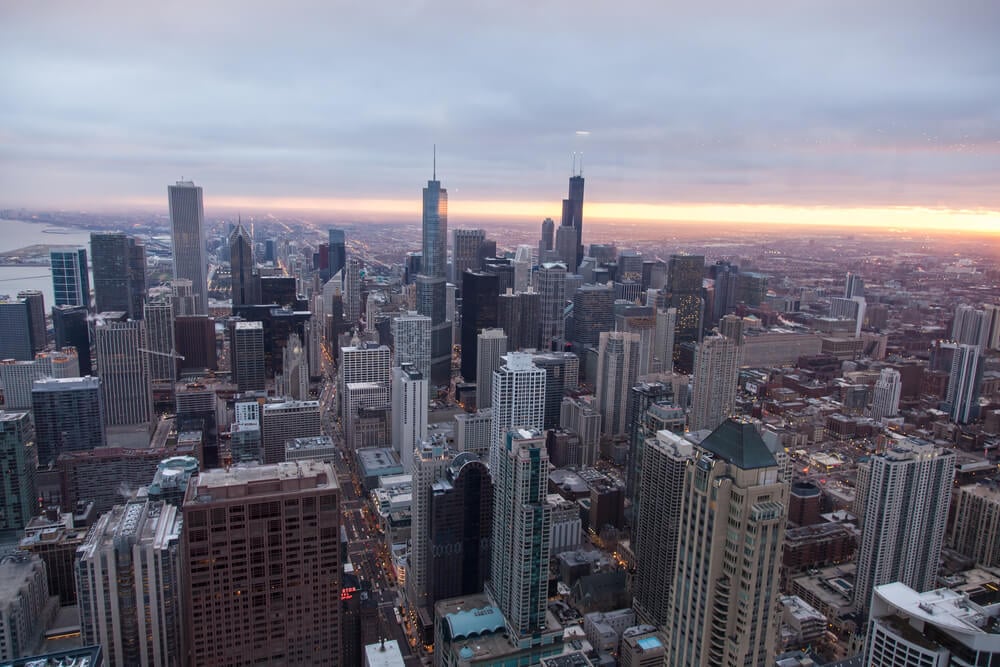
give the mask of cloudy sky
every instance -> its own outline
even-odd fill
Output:
[[[701,2],[564,0],[327,2],[216,0],[48,2],[0,2],[0,206],[144,205],[166,209],[165,185],[183,176],[205,186],[206,205],[312,207],[405,213],[418,205],[419,189],[431,173],[431,145],[438,145],[438,175],[451,192],[452,209],[479,207],[538,217],[557,214],[574,152],[583,152],[588,200],[612,217],[670,217],[705,206],[720,216],[749,209],[833,215],[917,215],[944,225],[952,214],[987,226],[1000,225],[1000,8],[996,0],[786,0]]]

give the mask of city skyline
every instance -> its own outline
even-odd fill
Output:
[[[471,219],[560,217],[558,195],[578,153],[588,180],[587,218],[644,224],[665,221],[853,225],[989,231],[1000,227],[995,128],[997,46],[987,26],[997,24],[997,7],[969,0],[958,10],[933,3],[782,3],[761,12],[729,2],[710,8],[639,3],[635,12],[553,5],[519,13],[448,3],[383,8],[249,5],[236,31],[232,6],[220,2],[198,10],[199,22],[177,22],[184,9],[139,11],[114,1],[86,13],[69,3],[50,13],[27,6],[12,8],[0,33],[11,67],[0,76],[13,102],[0,112],[5,150],[0,165],[0,206],[163,207],[160,183],[193,177],[208,190],[211,209],[331,211],[388,217],[416,215],[411,185],[431,173],[430,145],[440,146],[440,176],[451,186],[453,216]],[[441,72],[441,86],[417,84],[433,68]]]

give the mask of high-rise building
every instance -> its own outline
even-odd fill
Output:
[[[45,349],[48,340],[45,316],[45,309],[44,296],[42,292],[38,290],[22,290],[17,293],[17,299],[25,301],[28,305],[30,316],[30,323],[31,335],[35,351],[40,351]]]
[[[677,308],[656,308],[652,358],[652,372],[672,373],[673,369],[673,353],[676,329]]]
[[[710,267],[710,276],[714,281],[712,308],[708,320],[712,322],[718,322],[723,317],[734,310],[737,302],[736,291],[737,278],[739,274],[739,267],[727,261],[720,260]]]
[[[78,359],[74,348],[67,348],[65,351],[38,352],[32,361],[17,361],[6,359],[0,362],[0,384],[4,391],[4,405],[6,410],[32,410],[31,393],[34,381],[45,378],[68,378],[80,376]]]
[[[787,509],[788,485],[780,480],[778,463],[751,424],[727,419],[696,447],[685,468],[677,538],[676,563],[673,570],[668,614],[664,629],[667,636],[667,658],[664,663],[674,666],[749,665],[772,665],[780,616],[776,613],[780,564]]]
[[[576,388],[579,376],[579,358],[572,352],[547,352],[532,355],[532,363],[546,372],[545,393],[545,402],[543,428],[547,430],[558,428],[560,424],[562,399],[566,390]]]
[[[901,582],[919,591],[929,590],[935,583],[944,539],[955,467],[955,452],[940,449],[929,443],[910,439],[895,442],[883,452],[871,456],[868,461],[859,465],[858,480],[858,506],[861,511],[862,533],[858,550],[854,592],[854,605],[857,612],[863,615],[867,614],[875,587],[892,582]]]
[[[631,387],[629,410],[629,452],[626,470],[626,493],[630,500],[635,513],[640,503],[641,490],[639,480],[646,442],[661,430],[683,433],[686,422],[683,408],[674,406],[675,398],[672,385],[660,382],[640,382]]]
[[[499,294],[498,277],[494,274],[481,271],[466,271],[462,276],[462,295],[461,338],[462,349],[461,368],[462,376],[468,381],[475,381],[477,374],[477,357],[476,353],[477,337],[482,330],[497,327],[497,305]]]
[[[77,351],[80,373],[83,376],[91,375],[93,371],[88,316],[88,312],[86,306],[54,306],[51,311],[55,336],[55,349],[62,349],[73,346]]]
[[[494,373],[492,391],[492,416],[490,446],[490,469],[495,470],[498,463],[495,459],[502,447],[507,433],[515,429],[543,429],[544,422],[545,371],[534,365],[530,354],[513,352],[503,357],[504,363]]]
[[[598,459],[598,451],[602,430],[602,418],[600,412],[593,408],[593,404],[582,398],[564,397],[560,407],[560,427],[574,433],[579,437],[580,445],[579,466],[592,466]]]
[[[452,461],[453,457],[443,444],[438,442],[426,442],[421,445],[414,454],[412,464],[411,545],[406,578],[406,592],[411,605],[418,610],[433,605],[428,591],[429,567],[432,555],[429,549],[429,544],[431,521],[431,501],[434,494],[433,485],[443,474]]]
[[[146,339],[150,380],[154,383],[168,383],[173,384],[177,373],[177,362],[175,350],[175,338],[173,310],[172,303],[167,299],[148,300],[144,306],[144,320],[146,328]]]
[[[539,245],[538,262],[543,263],[550,261],[551,253],[554,249],[554,238],[555,222],[550,218],[545,218],[542,223],[541,230],[541,235]]]
[[[69,451],[85,451],[106,445],[104,406],[99,378],[87,376],[80,378],[46,379],[35,381],[32,391],[32,408],[36,429],[37,458],[40,466],[53,464],[61,453]]]
[[[0,299],[0,359],[13,359],[23,361],[28,361],[34,358],[35,350],[34,333],[31,321],[31,312],[28,302],[23,300],[6,300]]]
[[[668,262],[668,305],[677,309],[677,320],[674,340],[678,344],[685,342],[698,342],[701,338],[704,304],[702,283],[705,270],[704,257],[700,255],[671,255]]]
[[[174,279],[190,280],[193,299],[193,309],[190,313],[177,310],[178,314],[208,315],[207,277],[207,259],[205,241],[203,195],[202,188],[189,181],[178,181],[174,186],[168,186],[168,198],[171,226]]]
[[[946,395],[946,402],[950,417],[954,422],[965,424],[978,419],[980,410],[979,401],[980,391],[985,361],[982,355],[980,346],[958,343],[941,343],[942,348],[951,347],[953,353]]]
[[[388,388],[391,382],[391,352],[387,346],[368,342],[350,346],[342,347],[340,351],[340,361],[338,367],[338,392],[342,397],[348,383],[369,382],[377,383]]]
[[[55,306],[83,306],[89,309],[90,303],[90,276],[86,249],[80,248],[72,250],[51,250],[50,256]]]
[[[540,430],[522,429],[506,430],[501,441],[493,445],[496,466],[491,468],[494,483],[492,557],[488,591],[502,613],[509,629],[515,634],[515,641],[547,630],[546,615],[552,508],[546,501],[548,458],[544,435]]]
[[[351,327],[358,327],[361,314],[362,295],[361,264],[357,258],[352,257],[347,260],[347,264],[344,270],[344,289],[343,293],[344,315],[345,324]]]
[[[282,367],[283,371],[276,376],[276,394],[296,400],[307,400],[309,396],[309,377],[310,373],[306,350],[297,334],[293,333],[289,337],[288,343],[282,350],[283,363]]]
[[[676,549],[680,527],[679,520],[684,492],[685,472],[693,454],[693,445],[681,435],[664,430],[645,440],[643,462],[638,482],[645,503],[637,513],[633,549],[636,556],[636,568],[634,584],[634,606],[639,616],[644,622],[665,628],[669,616],[672,575],[676,568]]]
[[[606,285],[584,285],[575,291],[572,298],[573,302],[573,334],[574,350],[599,345],[600,333],[613,330],[614,318],[614,296],[613,287]]]
[[[531,275],[531,270],[533,263],[532,256],[533,250],[530,245],[519,245],[516,250],[512,265],[514,269],[514,286],[513,288],[515,292],[523,292],[527,291],[530,283]]]
[[[328,229],[328,274],[327,279],[342,271],[346,266],[346,242],[344,230],[334,228]]]
[[[95,328],[95,350],[107,425],[115,426],[149,424],[152,417],[152,398],[144,322],[140,320],[117,321],[99,318]]]
[[[943,588],[921,593],[906,584],[895,582],[876,587],[873,595],[863,660],[863,664],[869,667],[963,667],[996,665],[1000,659],[1000,605],[975,602],[966,594]]]
[[[508,337],[509,346],[512,350],[537,349],[540,326],[540,296],[537,292],[531,291],[514,293],[510,288],[504,293],[499,295],[497,302],[497,326],[505,331]]]
[[[256,304],[260,302],[259,285],[254,256],[254,246],[252,237],[239,220],[229,237],[229,243],[233,306]]]
[[[340,490],[332,465],[314,461],[297,461],[272,465],[206,470],[191,482],[182,507],[183,525],[181,554],[182,586],[181,616],[185,624],[183,636],[188,650],[187,664],[208,667],[265,664],[332,666],[340,663]]]
[[[437,385],[449,384],[451,373],[451,325],[446,315],[447,245],[447,215],[448,201],[447,192],[436,178],[436,172],[423,190],[422,241],[422,254],[420,274],[417,279],[417,311],[432,318],[432,339],[430,384]]]
[[[231,324],[230,329],[232,378],[240,392],[261,391],[265,390],[264,344],[263,335],[263,326],[261,322],[238,321]]]
[[[95,305],[95,311],[99,313],[117,311],[126,312],[130,319],[142,319],[146,287],[146,264],[145,247],[134,238],[121,232],[96,232],[91,234],[91,256]]]
[[[476,355],[477,359],[476,392],[476,406],[481,409],[491,407],[492,403],[492,393],[493,373],[500,367],[502,357],[507,354],[508,338],[503,329],[495,328],[490,328],[482,331],[477,337]]]
[[[638,375],[647,375],[652,372],[659,372],[660,365],[654,358],[654,348],[656,329],[655,307],[651,306],[627,305],[620,309],[616,315],[616,331],[635,334],[639,337]]]
[[[876,420],[880,420],[884,417],[895,417],[899,409],[899,404],[902,388],[902,381],[899,371],[891,368],[883,368],[875,385],[872,404],[869,410],[869,417]]]
[[[473,413],[461,412],[455,415],[455,448],[461,452],[471,452],[484,459],[488,459],[491,438],[492,420],[493,413],[492,408],[480,409]]]
[[[261,409],[261,432],[263,464],[281,463],[285,456],[285,443],[292,438],[315,437],[322,434],[319,401],[286,401],[266,404]]]
[[[565,264],[553,263],[543,263],[539,269],[536,277],[541,303],[540,313],[541,331],[539,340],[541,349],[550,350],[561,350],[566,342],[565,319],[565,310],[567,299],[565,287],[567,270]]]
[[[951,339],[961,344],[978,345],[984,349],[990,346],[990,338],[991,312],[976,309],[971,306],[963,304],[956,307],[952,324]]]
[[[602,416],[602,434],[609,437],[620,437],[626,434],[628,425],[627,420],[631,389],[635,383],[639,373],[640,339],[639,335],[617,331],[600,333],[596,390],[597,406]]]
[[[477,271],[481,269],[481,247],[486,239],[485,231],[481,229],[453,229],[452,234],[452,281],[461,289],[462,277],[466,270]]]
[[[391,385],[373,382],[353,382],[346,384],[342,400],[345,412],[343,420],[344,446],[348,451],[373,447],[388,447],[392,441],[392,423],[390,415],[392,408]]]
[[[235,401],[234,408],[234,419],[231,428],[230,452],[234,463],[255,461],[259,462],[263,460],[260,417],[260,404],[255,400]]]
[[[102,515],[79,550],[76,564],[78,595],[82,638],[85,645],[101,644],[109,667],[127,667],[133,665],[163,667],[184,664],[184,645],[181,639],[179,546],[182,526],[178,508],[165,502],[137,498]]]
[[[394,349],[394,366],[401,366],[405,363],[413,364],[418,372],[426,379],[430,377],[431,329],[431,318],[413,311],[409,311],[391,319],[391,327]]]
[[[35,443],[35,430],[29,412],[0,411],[0,466],[4,472],[4,479],[0,487],[0,531],[21,531],[38,512],[38,503],[35,482],[35,473],[38,461]]]
[[[581,171],[572,175],[569,180],[569,187],[568,198],[562,201],[562,214],[561,227],[570,227],[575,231],[576,253],[571,263],[571,267],[574,272],[582,261],[584,253],[582,240],[583,236],[583,211],[585,180],[582,175],[582,164]]]
[[[846,281],[844,298],[849,299],[857,297],[864,297],[864,280],[862,277],[850,272],[846,273]]]
[[[692,398],[688,424],[690,430],[714,429],[732,414],[735,405],[740,357],[740,348],[734,340],[720,335],[715,335],[704,339],[696,348],[692,381]]]
[[[1000,487],[989,482],[963,486],[957,489],[954,498],[954,509],[948,539],[949,546],[979,564],[989,567],[1000,567]]]
[[[852,329],[854,337],[859,337],[864,319],[866,310],[866,303],[864,297],[855,297],[850,299],[834,298],[831,299],[830,314],[831,318],[851,320],[853,323]]]
[[[428,384],[426,379],[413,364],[405,363],[399,367],[392,368],[392,446],[399,454],[404,473],[409,473],[413,467],[414,451],[427,436],[428,397]]]
[[[574,228],[569,226],[562,225],[557,228],[555,239],[555,248],[554,253],[557,262],[563,264],[568,267],[573,267],[575,260],[576,232]],[[576,268],[575,266],[571,271],[575,272]]]

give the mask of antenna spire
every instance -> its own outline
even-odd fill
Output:
[[[578,175],[582,177],[583,175],[583,154],[581,151],[579,159],[579,171]]]
[[[436,177],[436,142],[433,146],[433,161],[432,180],[437,180]]]

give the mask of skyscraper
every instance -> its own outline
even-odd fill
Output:
[[[1000,567],[1000,487],[988,482],[972,484],[958,488],[954,495],[954,509],[950,523],[948,539],[949,546],[983,566],[990,567]]]
[[[28,361],[34,358],[35,348],[30,308],[28,302],[24,300],[8,300],[0,299],[0,359],[12,359],[24,361]]]
[[[565,287],[567,270],[565,265],[557,263],[546,263],[541,265],[536,277],[541,301],[541,329],[540,340],[541,348],[547,350],[561,350],[566,342],[565,321],[565,310],[567,298]]]
[[[281,463],[285,458],[285,444],[289,439],[315,437],[322,434],[321,426],[320,405],[318,401],[309,400],[307,401],[288,401],[264,404],[261,413],[262,463],[267,464]]]
[[[373,382],[388,388],[391,381],[391,352],[387,346],[373,343],[362,343],[358,345],[342,347],[340,353],[340,362],[338,366],[338,393],[343,393],[348,383]]]
[[[147,336],[148,360],[150,379],[152,383],[173,383],[176,377],[175,339],[173,309],[170,299],[161,299],[147,301],[144,305],[144,319]]]
[[[899,371],[891,368],[883,368],[875,385],[872,404],[869,411],[869,417],[876,420],[880,420],[884,417],[895,417],[898,412],[902,386],[902,381]]]
[[[980,408],[979,403],[980,387],[983,374],[985,361],[981,353],[981,348],[977,345],[946,343],[940,347],[952,347],[953,352],[946,397],[946,402],[952,422],[965,424],[975,420],[979,417]]]
[[[44,350],[47,344],[47,332],[46,328],[44,296],[42,292],[38,290],[22,290],[17,293],[17,299],[25,301],[28,305],[30,316],[30,323],[31,335],[35,351],[39,351]]]
[[[447,258],[447,217],[448,201],[447,192],[436,178],[436,167],[434,175],[423,190],[422,249],[421,269],[417,279],[417,311],[432,318],[431,368],[430,381],[433,385],[449,384],[451,375],[451,324],[447,321],[446,302]]]
[[[635,535],[633,547],[636,555],[636,568],[634,584],[634,605],[639,616],[644,622],[656,626],[665,627],[669,617],[672,580],[676,567],[676,549],[680,527],[679,520],[684,493],[685,472],[693,453],[693,445],[681,435],[664,430],[645,440],[643,462],[638,482],[645,504],[637,513]]]
[[[99,319],[95,328],[95,348],[104,407],[106,423],[110,426],[149,424],[152,416],[152,399],[144,321],[139,320],[117,321]]]
[[[51,311],[55,336],[55,348],[60,349],[73,346],[77,352],[81,377],[91,375],[93,371],[87,307],[82,306],[54,306]]]
[[[6,410],[32,410],[31,393],[34,381],[50,377],[58,378],[79,377],[79,365],[75,349],[69,348],[64,351],[39,352],[32,361],[17,361],[6,359],[0,361],[0,384],[4,391],[4,405]]]
[[[673,371],[673,353],[676,329],[677,308],[656,308],[652,357],[653,361],[653,372],[669,373]]]
[[[544,370],[546,374],[545,389],[545,402],[543,428],[547,430],[559,428],[561,416],[561,408],[565,390],[577,388],[579,376],[579,358],[572,352],[545,352],[532,355],[532,360],[535,366]]]
[[[452,234],[452,281],[461,289],[462,275],[468,270],[477,271],[481,269],[481,248],[486,239],[485,231],[481,229],[453,229]]]
[[[104,409],[99,378],[89,377],[78,378],[46,379],[35,381],[32,393],[32,408],[36,430],[35,434],[39,466],[47,466],[55,462],[60,454],[67,451],[87,451],[106,445]]]
[[[232,293],[232,303],[233,307],[256,304],[260,302],[259,286],[254,257],[254,248],[253,241],[245,227],[239,221],[229,237],[229,241]]]
[[[491,407],[492,403],[492,393],[493,373],[500,367],[502,357],[507,354],[508,339],[503,329],[491,328],[482,331],[477,337],[477,346],[476,355],[477,359],[476,392],[476,405],[479,409]]]
[[[466,381],[474,381],[477,377],[477,360],[476,351],[477,337],[482,330],[497,326],[497,312],[499,293],[498,278],[495,274],[477,271],[466,271],[462,276],[462,294],[461,341],[462,345],[461,372]]]
[[[539,244],[538,261],[540,263],[550,261],[551,253],[554,249],[554,236],[555,222],[550,218],[545,218],[542,223],[541,230],[541,235]]]
[[[503,614],[508,626],[515,634],[514,642],[546,630],[546,614],[552,507],[546,501],[548,458],[544,435],[541,431],[521,428],[505,432],[501,442],[493,445],[496,467],[491,467],[494,483],[493,524],[493,542],[490,578],[487,587],[491,596]]]
[[[685,466],[676,555],[667,621],[664,626],[667,637],[668,654],[664,664],[675,666],[773,665],[779,617],[775,610],[787,509],[788,485],[779,479],[779,466],[752,424],[730,420],[725,421],[694,449],[693,456]]]
[[[260,664],[332,666],[340,663],[340,490],[332,465],[314,461],[298,461],[268,465],[203,471],[189,486],[182,508],[183,523],[181,555],[182,585],[182,610],[189,664],[207,667]]]
[[[307,400],[309,396],[309,367],[306,350],[298,334],[292,333],[289,337],[288,342],[282,350],[282,372],[276,376],[276,394],[296,400]]]
[[[512,264],[514,269],[514,292],[526,292],[529,286],[531,276],[532,260],[532,247],[529,245],[518,245]]]
[[[516,429],[542,429],[544,425],[545,371],[534,365],[531,354],[512,352],[503,357],[504,363],[494,372],[492,391],[492,417],[490,443],[490,470],[496,470],[496,455],[502,448],[507,432]]]
[[[117,506],[100,517],[78,552],[76,567],[78,595],[83,642],[87,645],[101,644],[109,667],[126,667],[139,664],[155,667],[168,667],[183,664],[184,648],[181,637],[179,548],[182,524],[178,508],[165,502],[139,498]]]
[[[344,321],[350,327],[358,327],[361,314],[361,268],[360,261],[352,256],[347,262],[344,272]]]
[[[573,333],[574,351],[590,346],[598,346],[600,333],[613,330],[614,316],[614,296],[613,287],[606,285],[584,285],[575,291],[573,298]]]
[[[562,201],[562,217],[561,226],[570,227],[575,231],[576,243],[576,251],[575,260],[572,264],[571,269],[574,273],[582,261],[584,253],[582,239],[583,224],[584,180],[581,167],[581,171],[572,175],[569,180],[569,187],[568,198]],[[574,162],[574,172],[576,167]]]
[[[857,297],[864,297],[864,281],[862,277],[850,272],[846,273],[846,281],[844,298],[849,299]]]
[[[859,465],[858,480],[858,502],[863,524],[857,559],[854,593],[854,607],[859,614],[867,615],[874,587],[891,582],[901,582],[920,592],[929,590],[935,583],[944,539],[955,467],[955,452],[940,449],[927,442],[909,439],[894,442],[889,448]]]
[[[429,568],[431,557],[429,546],[431,519],[431,501],[433,494],[432,486],[444,473],[453,458],[442,442],[428,443],[423,444],[414,454],[412,473],[412,502],[411,546],[406,581],[406,593],[411,605],[419,610],[432,605],[428,590]]]
[[[526,291],[514,293],[509,288],[506,293],[499,295],[497,302],[497,326],[507,334],[509,341],[509,348],[513,350],[532,349],[537,349],[539,345],[541,303],[540,294],[533,291]]]
[[[667,289],[669,306],[677,309],[677,320],[675,338],[676,343],[700,341],[701,335],[704,304],[702,284],[704,271],[704,257],[700,255],[675,255],[670,256],[668,263],[668,280]]]
[[[636,334],[615,331],[600,333],[596,390],[597,406],[602,416],[602,432],[604,436],[613,437],[625,436],[627,430],[627,419],[631,388],[635,383],[639,370],[640,336]]]
[[[146,267],[145,247],[134,238],[120,232],[91,233],[91,256],[94,284],[95,312],[115,311],[126,312],[130,319],[142,319],[146,285],[145,271]]]
[[[176,185],[168,186],[169,211],[171,220],[174,278],[190,280],[194,302],[193,314],[207,315],[208,311],[207,282],[207,259],[205,243],[203,196],[202,188],[189,181],[178,181]]]
[[[428,381],[416,368],[413,364],[405,363],[392,369],[392,445],[399,454],[404,473],[408,473],[412,470],[414,459],[414,451],[427,436],[428,396]]]
[[[261,391],[265,390],[265,375],[263,326],[261,322],[238,321],[230,324],[230,337],[232,378],[240,392]]]
[[[83,306],[89,309],[90,303],[90,280],[86,249],[80,248],[72,250],[51,250],[50,256],[55,306]]]
[[[329,274],[328,278],[334,276],[345,268],[346,264],[346,243],[344,230],[334,228],[328,229],[328,270]]]
[[[21,531],[39,511],[35,482],[35,474],[38,463],[35,442],[35,430],[30,413],[22,411],[0,411],[0,467],[4,471],[3,482],[0,486],[0,531]]]
[[[391,330],[393,339],[394,351],[393,365],[400,366],[405,363],[413,364],[416,370],[426,379],[430,376],[431,330],[431,318],[421,315],[414,311],[410,311],[391,319]]]
[[[952,324],[951,339],[959,343],[971,345],[978,345],[983,349],[988,348],[990,343],[991,312],[976,309],[968,305],[962,304],[956,308]]]
[[[692,380],[692,398],[688,426],[691,430],[714,429],[732,414],[735,404],[740,356],[740,348],[735,341],[720,335],[714,335],[706,338],[697,345]]]

